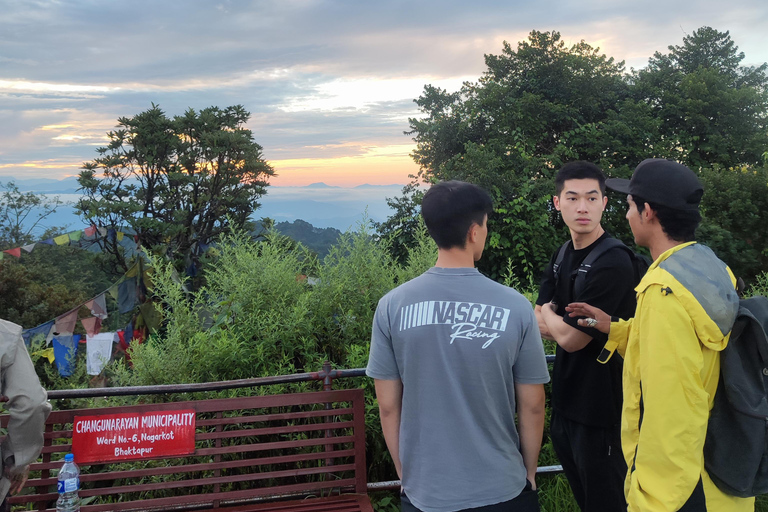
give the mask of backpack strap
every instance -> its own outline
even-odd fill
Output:
[[[559,281],[562,262],[564,258],[565,253],[569,245],[572,245],[572,241],[570,240],[562,244],[558,252],[557,256],[553,265],[553,270],[556,286]]]
[[[617,247],[623,247],[626,251],[631,251],[625,244],[618,239],[612,237],[608,237],[600,241],[586,257],[578,268],[573,287],[573,297],[575,298],[580,292],[583,289],[587,274],[596,260],[597,260],[604,254],[610,250]]]

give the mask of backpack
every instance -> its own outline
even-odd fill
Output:
[[[627,251],[630,256],[634,273],[634,283],[638,284],[650,266],[650,262],[648,258],[633,251],[616,238],[609,237],[603,239],[585,258],[578,269],[573,284],[572,293],[572,297],[577,298],[585,285],[587,275],[595,261],[608,251],[616,247],[620,247]],[[569,241],[561,246],[553,266],[553,270],[556,283],[560,280],[560,267],[564,258],[566,249],[573,242]]]
[[[750,497],[768,492],[768,334],[768,298],[760,296],[740,300],[738,313],[726,348],[721,352],[720,367],[720,378],[709,420],[704,447],[704,461],[707,472],[720,490],[733,496]]]

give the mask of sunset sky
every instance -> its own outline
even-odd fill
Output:
[[[78,174],[82,162],[92,159],[119,116],[132,116],[157,103],[169,116],[183,113],[185,109],[241,104],[253,114],[248,126],[279,175],[271,181],[276,186],[304,185],[316,182],[345,186],[404,183],[417,169],[409,156],[414,144],[407,134],[408,118],[419,115],[413,101],[427,83],[456,91],[464,80],[476,81],[483,71],[485,53],[500,53],[504,39],[514,45],[532,30],[559,30],[568,45],[584,40],[630,67],[641,68],[655,51],[663,51],[703,25],[729,32],[752,66],[768,60],[768,4],[763,0],[735,0],[727,3],[703,0],[629,2],[600,0],[562,1],[352,0],[172,1],[0,0],[0,178],[62,178]]]

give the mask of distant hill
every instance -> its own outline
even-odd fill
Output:
[[[320,258],[328,254],[330,247],[336,243],[342,232],[337,229],[331,227],[325,228],[318,228],[303,220],[298,219],[292,222],[281,222],[275,223],[274,228],[279,232],[301,243],[318,254]]]

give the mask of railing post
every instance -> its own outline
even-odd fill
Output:
[[[332,391],[332,379],[331,375],[332,369],[330,361],[324,361],[322,371],[323,379],[323,387],[324,391]],[[325,450],[328,455],[333,451],[334,447],[332,443],[325,444]],[[334,465],[334,459],[331,457],[326,457],[325,462],[326,466],[330,466]],[[326,439],[333,437],[333,433],[331,429],[326,429],[325,434]],[[325,410],[331,410],[332,406],[330,402],[325,402]],[[333,421],[333,416],[326,416],[324,421],[329,422]],[[327,473],[326,478],[330,476]]]
[[[332,390],[333,377],[331,376],[332,371],[332,367],[330,361],[325,361],[322,368],[323,376],[323,387],[324,391],[328,391]],[[330,404],[327,404],[327,408],[330,408]]]

